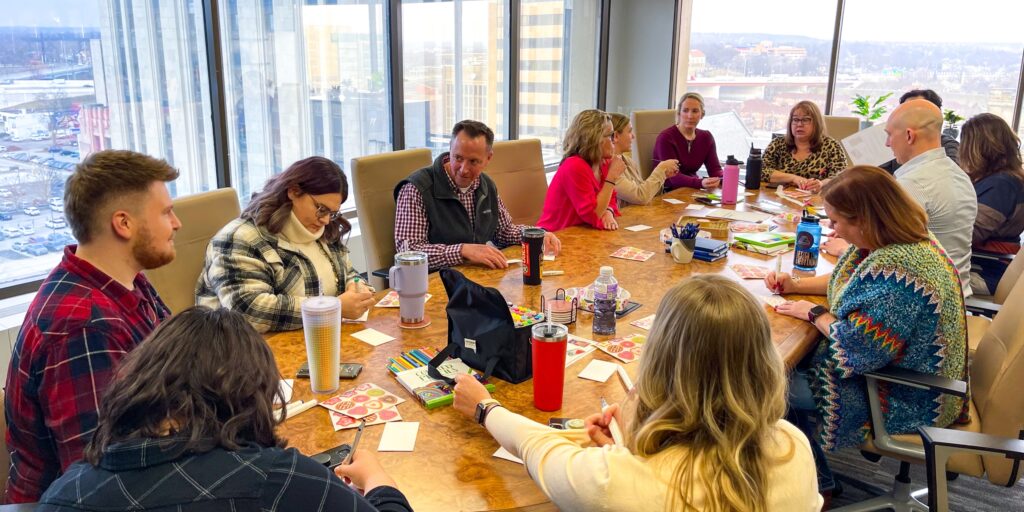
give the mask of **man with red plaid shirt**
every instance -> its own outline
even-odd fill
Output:
[[[79,164],[65,186],[65,216],[79,244],[66,247],[62,261],[42,283],[20,329],[7,375],[5,411],[7,426],[7,443],[12,462],[7,488],[7,503],[36,502],[44,491],[72,462],[78,460],[96,428],[99,403],[121,360],[171,314],[141,271],[167,265],[176,256],[172,237],[180,227],[165,183],[176,179],[179,173],[164,161],[133,152],[108,150],[94,153]]]
[[[470,262],[493,268],[507,268],[506,258],[498,248],[521,243],[523,225],[514,224],[498,194],[494,182],[483,173],[493,155],[494,132],[482,122],[465,120],[454,125],[449,151],[437,157],[432,166],[417,170],[397,185],[394,192],[396,201],[395,236],[396,251],[413,250],[427,252],[430,271]],[[560,250],[560,241],[552,232],[546,232],[544,239],[544,253],[555,254]]]

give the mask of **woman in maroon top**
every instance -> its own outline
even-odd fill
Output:
[[[665,181],[666,190],[684,187],[709,189],[719,187],[722,168],[717,155],[715,140],[709,131],[697,129],[697,125],[705,114],[703,97],[698,93],[690,92],[683,95],[677,107],[676,124],[665,129],[657,137],[653,152],[652,166],[657,166],[661,161],[673,159],[678,160],[679,173]],[[696,174],[702,165],[706,168],[709,177],[703,179]]]
[[[614,140],[615,134],[609,115],[603,111],[592,109],[579,112],[566,132],[563,143],[564,157],[548,188],[541,217],[537,224],[549,231],[557,231],[570,226],[588,224],[599,229],[613,230],[619,228],[614,217],[619,215],[616,198],[615,187],[625,168],[622,159],[614,158]]]

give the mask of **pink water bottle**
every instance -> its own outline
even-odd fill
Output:
[[[735,159],[733,155],[729,155],[723,170],[722,193],[722,204],[736,204],[737,198],[740,160]]]

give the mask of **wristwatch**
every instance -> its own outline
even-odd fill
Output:
[[[828,312],[827,308],[821,305],[817,305],[808,310],[808,320],[813,323],[822,315]]]
[[[502,405],[496,400],[492,399],[486,399],[481,401],[477,404],[474,417],[478,424],[484,425],[486,418],[490,411]]]

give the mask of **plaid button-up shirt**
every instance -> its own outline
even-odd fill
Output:
[[[171,438],[162,443],[154,439],[134,439],[108,447],[97,467],[82,461],[75,464],[45,492],[37,511],[115,510],[206,511],[252,511],[409,512],[411,508],[403,494],[395,488],[384,486],[369,491],[364,498],[355,492],[324,466],[301,454],[293,448],[265,448],[252,444],[233,452],[219,447],[204,453],[177,454],[177,440]]]
[[[96,428],[99,402],[120,361],[147,336],[170,312],[143,274],[136,275],[133,290],[129,290],[87,262],[75,256],[76,246],[67,246],[62,261],[43,282],[27,313],[16,342],[7,376],[5,410],[7,425],[7,446],[11,453],[11,468],[7,489],[7,501],[13,503],[34,502],[58,475],[73,462],[81,458],[82,451]]]
[[[428,236],[430,224],[422,196],[413,184],[408,183],[400,189],[396,202],[395,235],[396,250],[415,250],[427,253],[429,268],[433,270],[455,266],[463,263],[464,259],[461,255],[462,244],[445,245],[430,242]],[[500,248],[521,243],[523,230],[526,226],[513,223],[511,216],[499,196],[498,201],[498,226],[491,241]],[[465,209],[472,225],[476,219],[474,195],[480,184],[480,178],[475,179],[464,193],[452,180],[449,174],[445,173],[448,182],[456,196]],[[448,162],[447,155],[444,160],[446,166]]]

